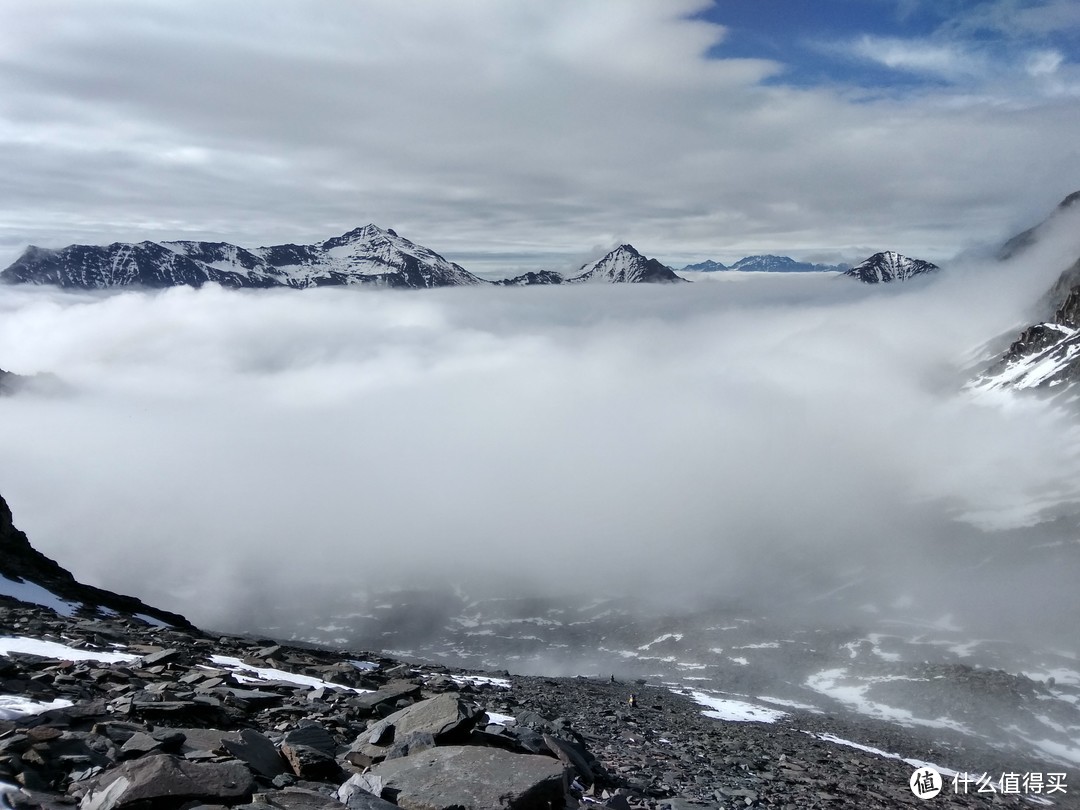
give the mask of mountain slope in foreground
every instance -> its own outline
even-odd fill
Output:
[[[1075,248],[1078,258],[1064,270],[1038,304],[1040,320],[1026,327],[1014,338],[1006,351],[992,362],[969,386],[976,390],[1029,390],[1056,395],[1070,395],[1080,378],[1080,238]],[[1020,258],[1053,228],[1071,229],[1074,233],[1080,230],[1080,191],[1065,198],[1046,220],[1008,240],[998,254],[1001,261]]]
[[[97,810],[234,806],[293,808],[518,808],[634,807],[661,810],[739,806],[885,808],[924,806],[908,787],[912,772],[927,765],[906,750],[925,742],[905,733],[892,737],[887,751],[850,740],[867,732],[851,722],[793,709],[782,711],[733,696],[677,693],[657,684],[602,678],[548,678],[472,674],[439,666],[403,664],[379,655],[300,647],[201,632],[177,617],[102,591],[71,590],[70,575],[34,551],[13,525],[5,504],[0,549],[20,560],[0,581],[9,592],[17,575],[58,588],[54,608],[0,596],[0,793],[11,807]],[[1028,806],[1020,795],[977,795],[973,785],[966,794],[941,795],[935,807]],[[991,749],[938,750],[933,756],[974,757],[982,768],[1045,770],[1043,765],[998,757]],[[1051,797],[1060,807],[1076,806],[1066,794]]]

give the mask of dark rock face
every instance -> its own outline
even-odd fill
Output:
[[[132,286],[158,288],[184,285],[198,287],[210,282],[233,288],[304,287],[357,284],[418,288],[480,284],[484,282],[433,251],[402,238],[393,231],[369,225],[313,245],[278,245],[250,250],[223,242],[184,241],[117,243],[106,246],[72,245],[55,251],[30,246],[18,260],[0,274],[0,279],[14,283],[48,284],[71,288],[90,289]]]
[[[142,615],[181,628],[191,628],[190,623],[182,616],[151,607],[132,597],[117,594],[80,583],[64,568],[32,547],[26,535],[14,526],[11,512],[5,500],[0,495],[0,576],[15,582],[27,582],[36,584],[64,600],[89,606],[98,606],[130,615]]]
[[[888,283],[908,280],[915,277],[939,270],[939,266],[923,260],[910,258],[892,251],[877,253],[855,266],[845,271],[844,275],[866,283]]]
[[[575,276],[567,279],[567,283],[670,283],[686,282],[687,280],[677,275],[673,270],[654,259],[646,258],[630,245],[621,245],[597,261],[583,265]]]

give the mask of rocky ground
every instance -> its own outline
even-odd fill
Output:
[[[269,640],[221,637],[111,611],[84,608],[71,616],[0,597],[0,638],[36,640],[8,645],[0,659],[0,695],[23,700],[0,718],[0,780],[11,784],[6,801],[15,808],[165,808],[255,805],[289,808],[574,808],[594,805],[678,810],[692,807],[885,808],[924,805],[908,788],[912,765],[833,741],[876,734],[887,750],[907,754],[906,748],[981,772],[1047,770],[1044,763],[999,762],[993,751],[927,750],[909,735],[881,740],[882,729],[852,728],[822,715],[793,713],[777,723],[725,722],[707,717],[693,700],[658,685],[602,679],[478,675],[444,667],[404,663],[377,655],[282,646]],[[1025,796],[996,793],[956,795],[948,778],[933,807],[1025,806],[1052,801],[1058,807],[1079,807],[1068,791]],[[65,646],[41,648],[41,640]]]

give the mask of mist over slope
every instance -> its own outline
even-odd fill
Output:
[[[671,603],[728,594],[775,602],[793,580],[824,591],[854,579],[883,599],[916,598],[943,612],[962,604],[1011,632],[1027,632],[1034,614],[1051,637],[1076,619],[1073,516],[1080,497],[1080,434],[1070,416],[1039,400],[964,392],[965,370],[988,353],[987,342],[1025,322],[1045,290],[1078,253],[1071,219],[1019,258],[1001,263],[959,263],[897,289],[869,289],[830,277],[749,276],[695,285],[525,289],[226,291],[214,287],[106,294],[0,287],[0,359],[15,373],[55,372],[71,387],[65,395],[25,394],[0,401],[0,487],[43,553],[63,558],[79,579],[154,600],[204,626],[239,627],[264,603],[295,595],[295,611],[317,610],[317,600],[390,585],[463,584],[522,593],[627,593]],[[980,575],[959,577],[982,537],[1000,560],[1002,544],[1020,551],[998,566],[980,559]]]

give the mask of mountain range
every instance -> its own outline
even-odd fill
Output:
[[[510,286],[569,283],[649,283],[686,281],[657,260],[644,257],[630,245],[621,245],[596,261],[584,264],[569,278],[553,271],[533,272],[494,282],[479,278],[432,250],[398,235],[395,231],[370,224],[312,245],[285,244],[248,249],[224,242],[182,241],[115,243],[106,246],[72,245],[57,250],[31,246],[0,275],[0,280],[12,283],[49,284],[66,288],[95,289],[131,286],[158,288],[183,285],[198,287],[210,282],[233,288],[309,287],[366,284],[396,288],[424,288],[494,284]]]
[[[645,256],[627,243],[565,275],[550,270],[532,271],[510,278],[492,281],[478,277],[432,250],[400,236],[395,231],[370,224],[312,245],[283,244],[249,249],[229,243],[184,240],[93,245],[74,244],[57,250],[31,246],[0,274],[0,281],[86,289],[128,287],[160,288],[185,285],[199,287],[209,282],[232,288],[302,288],[364,284],[395,288],[424,288],[479,285],[526,286],[571,283],[679,283],[687,280],[659,261]],[[777,255],[747,256],[729,267],[711,260],[682,268],[689,271],[724,271],[793,272],[838,271],[868,283],[903,280],[937,267],[929,263],[890,252],[876,254],[857,266],[812,264]]]
[[[708,260],[684,266],[681,270],[699,272],[735,271],[754,272],[843,272],[851,267],[847,264],[821,264],[798,261],[789,257],[766,254],[747,256],[728,266],[713,260]]]

